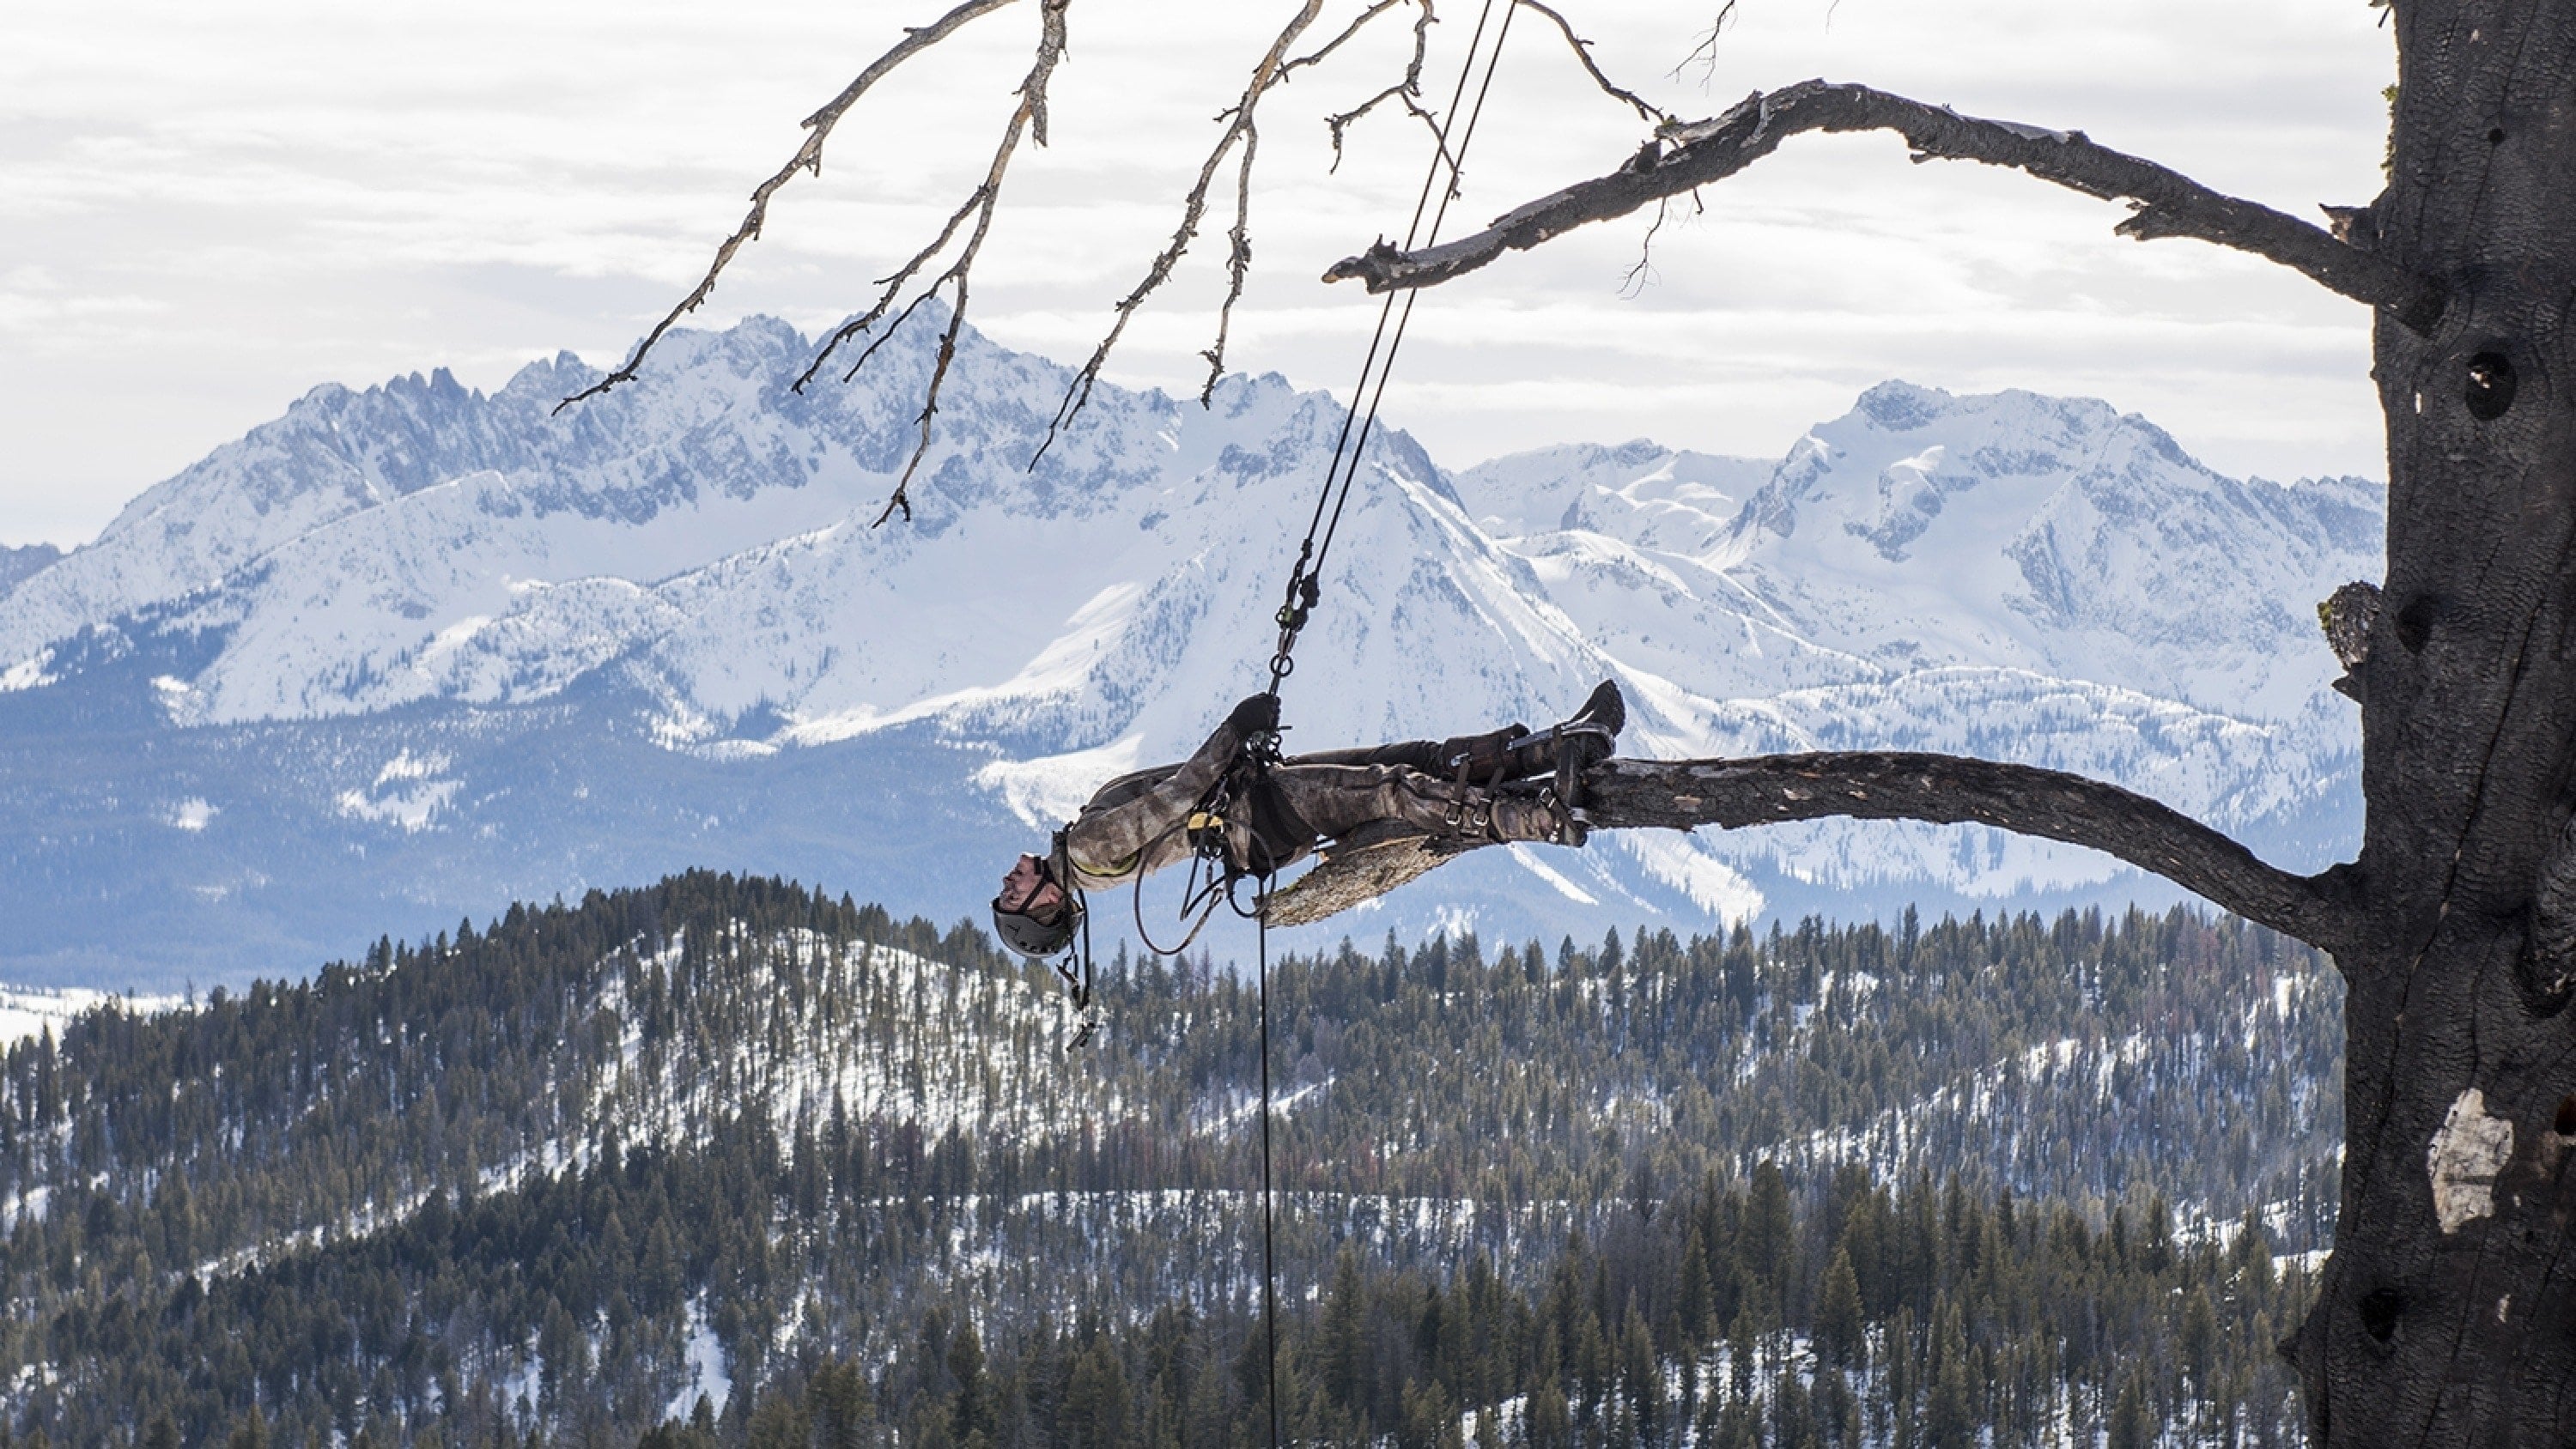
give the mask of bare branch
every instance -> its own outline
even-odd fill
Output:
[[[1316,866],[1265,899],[1263,909],[1269,925],[1282,929],[1311,924],[1375,899],[1486,842],[1395,832],[1373,834],[1364,831],[1325,848]]]
[[[1620,295],[1630,298],[1640,295],[1660,278],[1651,261],[1653,242],[1667,221],[1670,207],[1670,198],[1658,199],[1656,216],[1641,243],[1638,260],[1624,276]]]
[[[1459,170],[1447,148],[1446,137],[1438,118],[1415,99],[1417,92],[1404,84],[1397,84],[1377,93],[1352,110],[1325,118],[1334,152],[1330,171],[1336,173],[1343,156],[1345,133],[1349,127],[1375,110],[1381,103],[1391,100],[1398,102],[1410,115],[1424,124],[1440,153],[1440,161],[1450,172],[1449,190],[1453,197],[1460,194],[1458,187]]]
[[[1281,65],[1277,80],[1284,82],[1293,72],[1318,65],[1359,34],[1362,30],[1386,11],[1409,5],[1417,6],[1414,52],[1407,74],[1408,83],[1417,81],[1427,47],[1427,30],[1435,18],[1432,0],[1376,0],[1331,41],[1317,50],[1290,60]]]
[[[1042,28],[1033,67],[1017,91],[1020,98],[982,182],[959,215],[971,210],[976,222],[953,263],[904,312],[886,336],[943,285],[953,287],[955,295],[947,328],[943,332],[918,421],[920,435],[894,490],[872,526],[880,526],[899,510],[907,522],[912,517],[907,489],[930,447],[938,404],[966,318],[972,269],[991,227],[1009,165],[1023,132],[1038,146],[1046,145],[1047,88],[1066,45],[1065,13],[1070,0],[1041,0]],[[799,389],[851,330],[844,328],[796,383]],[[847,382],[886,339],[880,336],[843,377]],[[955,231],[954,217],[933,251]]]
[[[1585,803],[1594,829],[1744,827],[1831,817],[1979,824],[2097,849],[2174,881],[2241,916],[2334,952],[2354,928],[2345,866],[2311,877],[2294,876],[2265,864],[2235,841],[2157,802],[2108,784],[2040,768],[1939,755],[1898,752],[1847,752],[1668,762],[1612,758],[1585,773]],[[1387,830],[1365,830],[1326,847],[1318,866],[1269,900],[1269,922],[1276,927],[1309,924],[1374,898],[1488,842]],[[2552,879],[2576,880],[2573,866],[2561,868]]]
[[[1226,157],[1240,144],[1245,150],[1238,171],[1236,224],[1231,232],[1230,289],[1220,317],[1217,342],[1208,355],[1213,367],[1221,368],[1222,352],[1233,306],[1240,295],[1249,258],[1248,212],[1250,171],[1257,142],[1255,119],[1261,98],[1286,79],[1288,50],[1321,12],[1323,0],[1305,0],[1262,57],[1237,103],[1220,117],[1226,123],[1184,199],[1182,217],[1170,241],[1152,260],[1143,279],[1115,307],[1111,328],[1068,385],[1056,415],[1029,466],[1034,467],[1064,429],[1086,406],[1100,371],[1135,311],[1166,282],[1194,239],[1204,219],[1209,191]],[[1382,3],[1365,12],[1353,26],[1304,63],[1311,63],[1339,46],[1361,25],[1394,6]],[[1215,377],[1213,371],[1203,401],[1212,393]]]
[[[1664,129],[1618,169],[1517,208],[1478,234],[1408,253],[1384,243],[1333,265],[1325,280],[1362,279],[1371,292],[1436,285],[1488,264],[1505,251],[1532,248],[1583,223],[1622,216],[1652,201],[1735,175],[1799,132],[1895,131],[1907,141],[1915,159],[1960,159],[2007,166],[2094,197],[2130,200],[2133,212],[2115,230],[2138,239],[2183,235],[2267,257],[2423,332],[2441,315],[2447,297],[2441,284],[2268,207],[2220,194],[2167,168],[2096,145],[2079,132],[2058,132],[2015,123],[1978,119],[1865,87],[1816,81],[1754,95],[1716,119]]]
[[[623,364],[598,382],[560,401],[555,411],[633,380],[643,359],[679,319],[698,308],[711,294],[719,277],[742,245],[760,234],[771,198],[800,171],[819,175],[823,146],[837,122],[871,87],[909,59],[938,44],[970,21],[1013,4],[1018,0],[965,0],[928,26],[907,29],[905,37],[863,70],[843,91],[801,124],[808,134],[790,161],[753,191],[750,210],[737,230],[720,245],[711,265],[696,287],[640,340]]]
[[[950,216],[935,238],[889,277],[881,279],[883,290],[874,305],[865,313],[848,322],[828,337],[805,369],[792,384],[792,390],[801,393],[839,347],[852,338],[868,331],[886,314],[915,275],[950,244],[967,220],[988,212],[989,191],[979,185]],[[898,329],[921,299],[917,298],[900,317],[861,354],[861,364]]]
[[[1703,65],[1702,84],[1706,85],[1713,76],[1716,64],[1718,39],[1735,14],[1738,0],[1723,0],[1707,30],[1699,37],[1692,50],[1669,74],[1675,79],[1695,62]]]
[[[2338,871],[2300,878],[2264,863],[2236,841],[2155,801],[2109,784],[2035,767],[1913,752],[1843,752],[1672,762],[1613,759],[1586,774],[1586,806],[1597,827],[1729,828],[1831,817],[1974,823],[2096,849],[2169,879],[2244,917],[2329,950],[2338,948],[2351,926]]]
[[[1217,332],[1211,346],[1200,354],[1210,366],[1199,399],[1204,408],[1212,405],[1213,392],[1222,376],[1232,312],[1243,294],[1252,258],[1248,227],[1251,187],[1258,142],[1258,130],[1246,124],[1237,176],[1235,221],[1229,231],[1228,288],[1219,310]]]
[[[1553,22],[1586,72],[1599,88],[1609,96],[1635,109],[1642,119],[1658,125],[1676,125],[1679,119],[1651,105],[1633,93],[1614,84],[1600,68],[1590,53],[1591,42],[1578,36],[1565,16],[1540,0],[1515,0],[1521,7],[1539,12]]]

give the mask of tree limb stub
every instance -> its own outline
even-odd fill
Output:
[[[1833,817],[1979,824],[2099,850],[2182,885],[2229,911],[2332,952],[2342,944],[2351,924],[2332,870],[2316,877],[2295,876],[2264,863],[2238,842],[2151,799],[2106,783],[2036,767],[1914,752],[1834,752],[1691,761],[1609,760],[1586,774],[1587,810],[1596,828],[1746,826]]]
[[[1585,223],[1619,217],[1655,201],[1735,175],[1799,132],[1893,131],[1906,140],[1916,160],[1957,159],[2010,167],[2090,196],[2132,202],[2134,212],[2115,229],[2131,238],[2190,237],[2252,253],[2296,270],[2331,290],[2389,313],[2418,334],[2432,327],[2447,296],[2442,285],[2282,212],[2212,190],[2168,168],[2103,147],[2078,133],[1973,117],[1866,87],[1812,80],[1748,98],[1716,119],[1665,128],[1618,170],[1515,208],[1480,233],[1407,253],[1382,242],[1329,268],[1324,280],[1361,279],[1371,293],[1436,285],[1490,263],[1506,251],[1529,249]]]

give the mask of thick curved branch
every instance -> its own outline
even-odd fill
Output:
[[[2292,875],[2263,862],[2234,840],[2151,799],[2112,785],[2037,767],[1914,752],[1834,752],[1675,762],[1613,759],[1586,774],[1586,806],[1596,828],[1746,826],[1833,817],[1978,824],[2092,848],[2176,882],[2229,911],[2330,951],[2340,946],[2351,921],[2333,871],[2312,878]]]
[[[929,25],[907,29],[905,37],[862,71],[845,89],[801,124],[808,134],[791,159],[753,191],[750,210],[736,231],[721,244],[709,268],[696,287],[640,340],[622,365],[596,383],[558,402],[554,412],[634,379],[644,357],[680,319],[703,303],[740,247],[760,234],[771,198],[801,171],[819,175],[824,145],[838,121],[869,89],[906,61],[942,41],[970,21],[1013,4],[1018,0],[966,0]]]
[[[1519,207],[1474,235],[1407,253],[1382,242],[1326,271],[1326,281],[1359,278],[1371,292],[1432,286],[1486,265],[1506,251],[1532,248],[1581,224],[1623,216],[1647,204],[1732,176],[1801,132],[1893,131],[1907,140],[1915,160],[1958,159],[2010,167],[2091,196],[2132,202],[2132,214],[2115,229],[2130,238],[2191,237],[2266,257],[2423,332],[2439,318],[2446,299],[2442,286],[2317,227],[2255,203],[2223,195],[2165,167],[2097,145],[2080,133],[1977,118],[1865,87],[1815,80],[1752,96],[1716,119],[1664,129],[1619,169]]]

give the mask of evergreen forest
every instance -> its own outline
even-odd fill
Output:
[[[965,925],[946,930],[782,881],[702,873],[538,907],[156,1015],[110,1005],[10,1049],[0,1070],[0,1444],[186,1446],[1224,1446],[1268,1443],[1272,1370],[1262,1318],[1257,1003],[1251,981],[1210,954],[1104,962],[1100,1029],[1080,1046],[1058,984]],[[2315,951],[2239,922],[2180,909],[1676,935],[1656,930],[1592,941],[1341,944],[1272,962],[1279,1427],[1300,1443],[1773,1446],[2280,1444],[2299,1438],[2292,1378],[2273,1348],[2302,1310],[2329,1226],[2341,1124],[2340,985]]]

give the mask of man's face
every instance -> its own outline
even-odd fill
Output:
[[[1066,899],[1063,891],[1048,875],[1040,858],[1024,853],[1003,879],[997,903],[1006,912],[1030,917],[1043,925],[1054,925],[1060,918]]]

